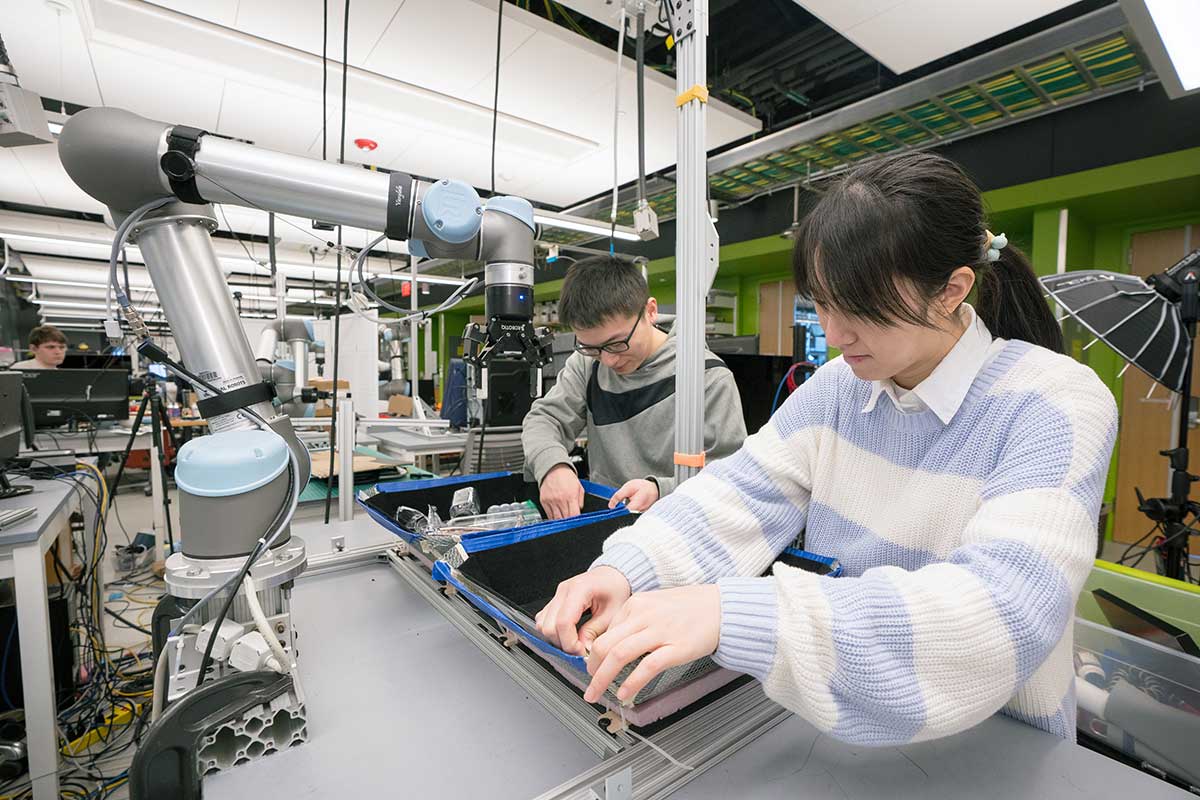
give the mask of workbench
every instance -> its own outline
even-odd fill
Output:
[[[47,429],[36,431],[35,442],[40,450],[72,450],[80,454],[98,455],[104,453],[122,453],[129,442],[131,429],[117,425],[110,427],[102,427],[92,431],[74,431]],[[149,449],[153,440],[148,419],[139,430],[132,449],[137,450]]]
[[[444,429],[433,429],[429,434],[418,429],[378,428],[372,429],[371,425],[365,424],[367,434],[376,441],[375,447],[386,455],[409,462],[416,462],[427,457],[432,462],[427,466],[431,472],[440,473],[441,457],[447,455],[460,457],[465,450],[468,436],[467,432],[451,432]]]
[[[473,645],[393,570],[370,561],[369,548],[388,534],[362,517],[327,527],[308,522],[293,529],[308,543],[314,575],[299,577],[293,597],[293,617],[298,630],[301,673],[307,697],[309,743],[205,779],[205,796],[217,800],[250,800],[265,797],[533,798],[566,796],[554,788],[601,764],[600,759]],[[866,748],[837,743],[795,716],[781,715],[781,722],[727,759],[712,764],[672,796],[700,800],[727,800],[731,797],[760,798],[995,798],[1182,798],[1190,796],[1146,774],[1004,716],[996,715],[970,731],[945,739],[902,747]],[[368,554],[342,570],[328,572],[327,553],[332,536],[343,536],[347,552]]]
[[[30,485],[35,489],[32,493],[0,501],[0,510],[35,507],[37,514],[0,531],[0,579],[13,578],[19,639],[27,745],[34,800],[59,800],[57,771],[58,757],[54,679],[47,580],[44,556],[67,525],[70,514],[83,504],[86,529],[85,542],[93,535],[95,506],[86,493],[68,481],[17,478],[13,485]]]

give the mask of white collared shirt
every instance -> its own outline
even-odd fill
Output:
[[[1003,349],[1007,341],[993,336],[970,304],[962,303],[963,312],[968,318],[967,328],[954,346],[928,377],[911,390],[902,389],[890,379],[873,381],[871,395],[861,413],[868,413],[874,410],[880,396],[886,393],[903,415],[932,410],[944,424],[949,424],[961,406],[975,379],[991,358]]]

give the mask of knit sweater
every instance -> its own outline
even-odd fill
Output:
[[[837,739],[867,745],[897,744],[945,736],[971,727],[999,710],[1066,739],[1075,737],[1071,622],[1075,601],[1093,561],[1098,513],[1116,431],[1116,406],[1109,391],[1086,365],[1024,342],[1011,340],[985,363],[949,425],[928,410],[904,415],[889,401],[863,412],[873,388],[838,358],[816,372],[736,454],[705,469],[609,540],[596,564],[614,566],[627,577],[634,592],[715,581],[720,590],[722,618],[716,662],[761,679],[768,695]],[[845,576],[833,579],[776,564],[770,577],[758,577],[803,528],[808,549],[839,557]]]

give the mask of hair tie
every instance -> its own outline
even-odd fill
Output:
[[[1000,258],[1000,251],[1008,245],[1008,239],[1004,233],[998,234],[993,234],[985,229],[985,233],[988,238],[985,255],[988,262],[997,262]]]

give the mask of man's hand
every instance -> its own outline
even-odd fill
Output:
[[[647,479],[634,479],[625,483],[610,499],[609,508],[616,508],[621,501],[627,500],[626,508],[634,512],[644,512],[655,502],[659,499],[659,488],[655,482]]]
[[[534,619],[542,636],[566,652],[582,656],[591,648],[593,641],[605,631],[631,593],[628,581],[621,572],[612,567],[601,566],[560,583],[554,597]],[[588,622],[576,630],[583,613],[590,610],[592,615]]]
[[[634,697],[654,677],[665,670],[713,654],[719,645],[721,621],[720,589],[714,583],[640,593],[628,599],[607,631],[594,641],[588,661],[588,671],[594,676],[584,695],[586,702],[596,702],[626,665],[644,655],[645,657],[619,687],[617,698],[624,702]]]
[[[541,503],[551,520],[562,519],[580,514],[583,506],[585,491],[574,470],[568,464],[559,464],[546,473],[541,483],[540,492]]]

